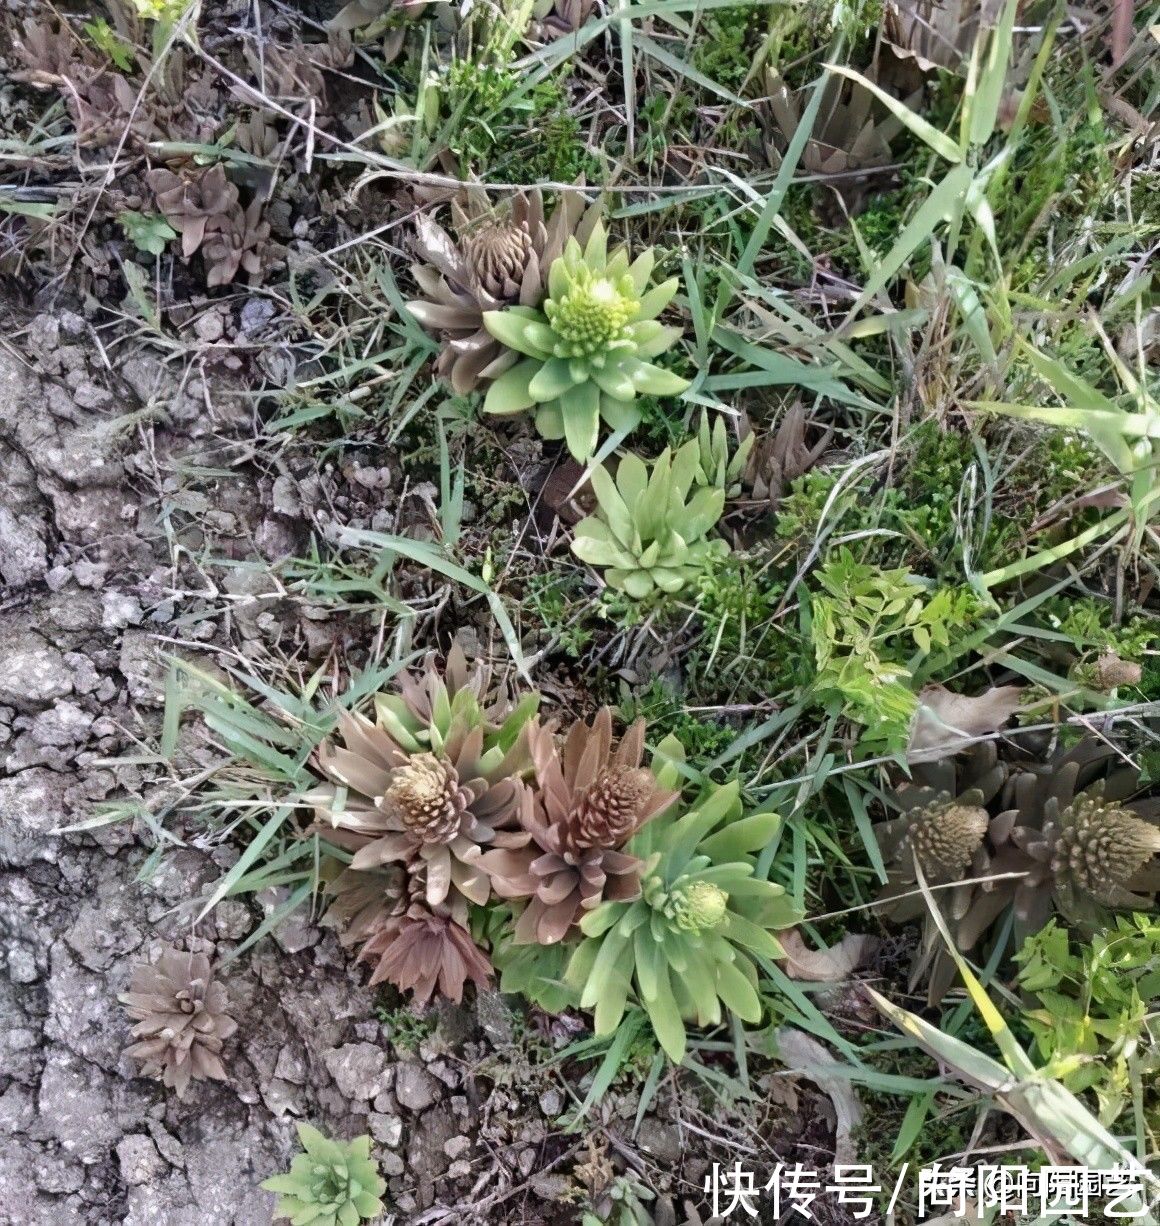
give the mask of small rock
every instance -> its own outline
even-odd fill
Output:
[[[553,1119],[560,1113],[563,1105],[563,1098],[559,1090],[551,1088],[541,1094],[539,1100],[541,1110],[546,1117]]]
[[[274,481],[271,493],[271,506],[276,513],[295,518],[302,515],[302,505],[296,482],[290,477],[286,475],[280,475]]]
[[[82,558],[74,564],[72,570],[73,577],[79,586],[86,588],[98,588],[103,585],[109,567],[103,563],[94,563]]]
[[[420,1112],[432,1105],[441,1096],[441,1086],[426,1069],[414,1063],[405,1062],[399,1064],[396,1071],[395,1094],[400,1105],[411,1111]]]
[[[298,1050],[288,1044],[281,1048],[278,1055],[274,1071],[274,1077],[296,1085],[305,1085],[307,1069],[305,1060]]]
[[[372,1043],[359,1042],[332,1049],[324,1054],[324,1060],[341,1093],[353,1100],[366,1100],[374,1098],[381,1091],[386,1062],[386,1053]]]
[[[30,984],[37,981],[39,973],[34,952],[27,944],[17,942],[11,945],[7,952],[8,976],[13,983],[22,984]]]
[[[393,1152],[387,1152],[381,1156],[379,1165],[381,1173],[388,1178],[393,1178],[401,1176],[405,1173],[406,1167],[402,1157],[398,1154]]]
[[[194,330],[199,339],[205,342],[212,343],[220,340],[224,332],[224,325],[220,314],[216,311],[209,311],[198,318],[194,325]]]
[[[105,630],[114,630],[123,629],[128,626],[140,624],[144,616],[139,600],[134,596],[113,590],[104,593],[102,600],[102,625]]]
[[[47,567],[47,553],[42,533],[43,525],[31,516],[16,514],[4,506],[0,506],[0,577],[9,588],[22,587],[46,575]]]
[[[510,1045],[513,1039],[512,1013],[498,992],[482,991],[477,994],[476,1009],[479,1024],[494,1046],[501,1047]]]
[[[41,705],[66,696],[72,692],[72,678],[60,652],[47,644],[32,632],[23,632],[0,640],[0,701],[25,711],[30,706]]]
[[[152,1140],[143,1134],[132,1134],[125,1137],[115,1145],[122,1177],[129,1186],[139,1186],[149,1183],[165,1170],[165,1163],[159,1154]]]
[[[59,592],[70,579],[72,572],[69,567],[62,565],[57,565],[48,570],[44,576],[44,582],[51,592]]]
[[[453,1160],[461,1158],[471,1150],[472,1142],[468,1136],[459,1135],[452,1138],[444,1144],[443,1150],[447,1157]]]
[[[368,1118],[369,1128],[372,1136],[381,1143],[393,1148],[398,1146],[402,1140],[403,1123],[400,1117],[373,1111]]]
[[[29,733],[36,744],[42,746],[65,748],[84,743],[94,722],[94,717],[71,701],[60,701],[51,709],[38,715],[32,723]]]
[[[452,1163],[446,1173],[447,1178],[454,1179],[458,1179],[465,1178],[471,1174],[471,1164],[463,1159]]]

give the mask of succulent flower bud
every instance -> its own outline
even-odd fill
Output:
[[[944,795],[934,803],[916,812],[907,834],[924,876],[932,885],[960,879],[981,844],[989,825],[989,815],[984,808],[969,802],[971,798],[967,795],[954,802]]]
[[[651,772],[643,768],[632,768],[616,765],[604,770],[578,800],[571,818],[571,843],[578,848],[617,847],[633,833],[639,823],[640,808],[656,791],[656,781]]]
[[[615,283],[607,277],[595,275],[586,265],[581,264],[570,276],[570,281],[564,293],[557,299],[548,298],[544,303],[544,310],[559,340],[556,346],[556,357],[588,356],[603,351],[620,338],[625,327],[639,313],[640,305],[632,287],[631,278],[622,277]]]
[[[1113,904],[1131,879],[1160,848],[1160,830],[1129,811],[1103,801],[1101,790],[1097,788],[1076,798],[1062,814],[1058,826],[1044,831],[1047,837],[1055,836],[1051,851],[1050,868],[1057,881],[1069,884],[1098,900]]]
[[[694,881],[687,885],[674,890],[669,900],[672,916],[678,927],[686,931],[701,932],[715,928],[725,917],[728,900],[728,895],[712,882]]]
[[[429,753],[415,754],[405,765],[395,770],[383,799],[383,806],[397,814],[405,828],[423,836],[425,842],[449,843],[458,831],[464,805],[457,772],[453,766]]]
[[[482,225],[464,239],[462,245],[472,277],[485,292],[497,298],[509,297],[517,290],[534,249],[531,236],[526,226],[520,226],[508,221],[491,220]]]

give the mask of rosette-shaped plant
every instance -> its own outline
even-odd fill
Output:
[[[447,675],[441,674],[430,657],[422,678],[403,680],[401,694],[376,696],[376,722],[350,711],[340,714],[337,739],[324,742],[316,753],[317,768],[330,782],[302,798],[317,811],[316,833],[353,853],[351,868],[362,871],[400,862],[412,875],[422,869],[428,907],[444,905],[453,891],[478,904],[486,903],[490,893],[489,879],[477,862],[484,847],[522,847],[530,837],[517,827],[518,776],[530,767],[526,727],[536,704],[535,695],[511,711],[501,726],[491,721],[501,710],[487,693],[481,696],[482,674],[471,685],[461,654],[449,658]]]
[[[882,113],[870,91],[859,84],[833,75],[826,83],[818,116],[800,161],[806,172],[832,184],[850,213],[858,213],[865,205],[871,188],[888,180],[893,159],[891,144],[902,130],[902,122],[888,112]],[[800,102],[777,73],[767,69],[765,85],[769,100],[760,110],[773,120],[765,126],[765,151],[771,164],[779,167],[782,155],[801,123]]]
[[[330,1140],[309,1124],[298,1123],[298,1135],[305,1152],[294,1157],[288,1173],[269,1178],[261,1184],[261,1188],[279,1194],[274,1219],[286,1218],[295,1226],[358,1226],[359,1222],[377,1217],[385,1211],[382,1199],[387,1187],[370,1155],[371,1136],[361,1136],[348,1142]]]
[[[486,852],[479,863],[491,876],[495,891],[501,898],[529,900],[516,923],[513,938],[516,943],[556,944],[570,935],[581,917],[605,900],[626,900],[639,896],[642,860],[621,850],[640,828],[675,800],[677,792],[661,787],[650,770],[641,766],[644,743],[644,721],[636,721],[613,750],[611,711],[605,706],[590,724],[577,720],[558,749],[552,727],[536,727],[530,732],[536,787],[523,792],[520,822],[532,839],[524,848]]]
[[[662,326],[656,318],[675,295],[679,283],[675,277],[648,290],[656,255],[650,248],[631,262],[624,246],[609,254],[604,226],[598,222],[584,246],[570,238],[561,257],[553,262],[548,272],[548,293],[541,310],[525,305],[484,313],[485,328],[505,346],[526,358],[494,381],[485,398],[484,411],[497,415],[533,411],[538,432],[548,439],[564,439],[573,457],[584,462],[596,451],[601,418],[613,430],[632,430],[641,417],[634,402],[638,393],[662,396],[684,392],[688,381],[648,361],[669,349],[680,337],[680,329]]]
[[[491,972],[490,962],[468,932],[468,911],[466,897],[453,889],[444,903],[433,906],[427,902],[426,871],[420,866],[409,872],[395,863],[367,871],[332,864],[328,865],[326,892],[331,901],[322,921],[340,928],[340,941],[345,947],[360,946],[359,960],[374,964],[370,985],[386,981],[405,991],[412,991],[418,1004],[426,1003],[436,990],[455,1003],[460,1001],[467,978],[485,988]]]
[[[131,1034],[140,1041],[126,1049],[126,1054],[140,1062],[143,1075],[158,1077],[182,1099],[192,1079],[226,1079],[220,1056],[224,1043],[238,1028],[227,1013],[228,1001],[224,987],[215,981],[208,956],[188,953],[167,946],[155,964],[142,964],[134,967],[129,991],[119,997],[129,1016],[137,1022]]]
[[[994,742],[982,742],[958,759],[948,758],[913,765],[911,780],[903,781],[891,792],[891,803],[901,811],[899,817],[873,827],[882,855],[889,868],[892,884],[879,898],[884,904],[896,892],[912,893],[916,878],[916,860],[928,884],[943,884],[963,879],[983,845],[991,818],[987,806],[997,796],[1007,777],[1007,768],[999,762]],[[896,918],[909,918],[925,910],[921,895],[916,904],[912,898],[882,909]]]
[[[888,797],[901,816],[873,827],[887,869],[888,882],[877,897],[881,913],[898,924],[925,916],[923,932],[911,966],[911,988],[926,979],[932,1004],[940,998],[955,978],[955,967],[918,885],[916,864],[928,886],[944,886],[987,877],[992,872],[990,846],[986,841],[991,821],[990,806],[1007,780],[1008,769],[999,761],[994,742],[981,742],[962,755],[914,765],[912,779],[899,784]],[[938,890],[935,897],[952,934],[962,949],[970,949],[979,936],[1010,903],[1014,887],[1010,880],[1002,880]]]
[[[725,491],[717,486],[701,486],[689,497],[701,461],[698,442],[692,439],[671,456],[667,447],[650,469],[634,454],[626,454],[619,463],[615,483],[602,466],[594,469],[590,480],[597,499],[596,513],[576,525],[572,551],[584,562],[603,569],[606,583],[636,599],[643,599],[657,590],[676,594],[695,579],[711,559],[729,553],[726,541],[706,537],[724,511]]]
[[[1046,762],[1012,771],[999,762],[993,743],[976,744],[967,754],[914,766],[914,784],[901,784],[892,797],[902,816],[875,828],[890,880],[879,896],[883,912],[896,922],[927,916],[912,970],[912,987],[926,978],[930,1003],[937,1002],[954,979],[956,970],[917,886],[916,859],[928,886],[953,886],[933,893],[957,946],[965,953],[994,940],[997,922],[1013,913],[1011,946],[1018,948],[1057,912],[1088,931],[1105,923],[1110,909],[1149,908],[1160,885],[1160,870],[1153,858],[1160,850],[1160,828],[1148,820],[1158,816],[1156,800],[1128,800],[1139,788],[1139,771],[1118,766],[1114,749],[1091,738]]]
[[[1157,800],[1128,800],[1140,788],[1137,770],[1118,766],[1112,747],[1088,739],[1043,767],[1020,773],[1012,779],[1006,802],[1012,809],[1010,842],[1029,859],[1027,877],[1018,884],[1015,895],[1016,939],[1018,943],[1044,926],[1056,908],[1071,922],[1090,929],[1105,923],[1108,910],[1151,908],[1160,880],[1160,871],[1153,859],[1160,850],[1160,826],[1153,824],[1159,810]]]
[[[737,783],[716,788],[685,813],[673,809],[646,825],[630,846],[632,851],[648,860],[641,897],[635,901],[607,901],[580,921],[587,939],[576,949],[565,974],[566,982],[580,991],[580,1006],[595,1009],[595,1031],[599,1036],[614,1031],[631,996],[645,1009],[662,1048],[676,1062],[682,1059],[686,1046],[686,1022],[713,1026],[721,1021],[723,1005],[744,1020],[756,1023],[762,1015],[755,958],[775,959],[784,955],[774,933],[797,924],[802,915],[778,884],[755,878],[752,854],[770,842],[781,820],[775,812],[742,817]],[[670,782],[668,769],[661,769],[661,784]]]
[[[406,304],[417,322],[444,342],[435,367],[437,375],[448,380],[456,393],[465,394],[509,369],[519,359],[484,327],[484,313],[509,306],[538,307],[544,298],[549,267],[562,255],[567,240],[574,236],[585,242],[600,217],[599,203],[586,208],[580,191],[565,191],[550,217],[546,219],[541,191],[518,192],[503,208],[492,208],[482,187],[468,185],[460,198],[452,199],[452,229],[450,233],[425,214],[417,216],[413,249],[423,262],[411,266],[423,296]]]

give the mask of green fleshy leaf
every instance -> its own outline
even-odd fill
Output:
[[[634,403],[618,401],[602,394],[600,402],[600,415],[610,429],[617,431],[623,430],[627,433],[636,428],[640,421],[641,417],[640,411]]]
[[[615,401],[628,402],[636,398],[637,390],[633,380],[619,367],[605,368],[592,371],[592,378],[604,394]]]
[[[594,226],[583,253],[584,263],[594,272],[603,272],[607,262],[607,235],[602,219]]]
[[[690,382],[670,371],[647,362],[639,362],[634,366],[627,364],[630,368],[626,372],[632,380],[638,391],[649,395],[660,396],[678,395],[688,389]]]
[[[545,402],[557,399],[580,381],[575,377],[573,366],[566,359],[553,358],[543,364],[531,380],[528,387],[529,394],[538,402]]]
[[[759,996],[742,973],[732,963],[718,962],[716,966],[716,986],[718,994],[729,1009],[744,1021],[757,1024],[761,1019],[762,1008]]]
[[[529,391],[530,382],[541,367],[541,361],[530,359],[516,365],[498,377],[489,387],[483,405],[483,412],[498,415],[508,415],[528,410],[535,402]]]
[[[686,1031],[673,995],[669,977],[669,967],[662,965],[658,978],[656,997],[644,1004],[655,1034],[662,1048],[674,1063],[679,1063],[684,1057],[686,1046]]]
[[[638,296],[644,295],[655,264],[655,252],[653,248],[648,248],[637,256],[628,269],[628,274],[632,279],[633,286]]]
[[[564,438],[565,433],[563,417],[558,400],[541,406],[536,410],[535,425],[538,433],[547,440],[558,440]]]
[[[600,392],[594,382],[586,382],[574,386],[561,396],[558,401],[563,418],[566,443],[571,454],[579,462],[586,462],[595,451],[598,443],[600,416],[599,412]]]
[[[535,323],[548,326],[544,317],[528,308],[513,307],[502,311],[488,311],[483,313],[483,323],[488,332],[508,348],[544,362],[552,356],[551,352],[533,343],[528,337],[528,324]]]
[[[645,570],[626,570],[622,572],[609,569],[605,575],[605,579],[610,585],[622,590],[633,599],[644,599],[650,595],[656,586],[649,572]]]
[[[776,959],[784,956],[782,948],[777,940],[766,930],[730,910],[727,914],[726,920],[720,931],[731,940],[762,956],[772,959]]]
[[[684,571],[661,567],[654,567],[649,573],[655,585],[668,594],[675,594],[679,592],[687,585],[688,577]]]
[[[655,319],[669,304],[677,292],[680,283],[678,278],[673,277],[657,285],[642,295],[640,301],[639,319],[644,320]]]

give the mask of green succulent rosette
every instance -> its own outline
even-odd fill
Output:
[[[687,1021],[704,1027],[721,1023],[723,1006],[750,1024],[762,1019],[756,959],[776,959],[784,955],[775,933],[799,923],[802,914],[781,886],[754,876],[756,853],[773,839],[782,820],[775,812],[743,816],[737,782],[714,788],[686,813],[678,805],[645,826],[628,848],[649,862],[639,899],[604,903],[580,921],[586,940],[577,948],[565,972],[564,982],[580,992],[580,1006],[594,1009],[594,1029],[598,1036],[614,1032],[631,998],[645,1010],[663,1050],[677,1063],[685,1056]],[[659,752],[671,752],[671,738]]]
[[[596,513],[577,524],[571,550],[584,562],[603,569],[606,583],[635,599],[643,599],[657,590],[674,594],[695,580],[712,559],[729,553],[726,541],[706,537],[723,512],[726,492],[717,486],[702,486],[688,497],[700,468],[699,442],[692,440],[672,455],[667,447],[650,468],[634,454],[626,454],[620,462],[614,482],[603,467],[594,468],[590,479],[597,499]]]
[[[360,1222],[380,1216],[385,1211],[381,1198],[387,1187],[370,1155],[371,1136],[363,1136],[348,1142],[330,1140],[309,1124],[300,1123],[297,1132],[305,1151],[293,1158],[289,1172],[265,1180],[260,1187],[279,1194],[274,1217],[287,1219],[295,1226],[357,1226]]]
[[[536,428],[546,439],[564,439],[571,454],[583,463],[597,450],[601,419],[612,430],[630,431],[639,423],[640,413],[634,402],[638,394],[677,395],[690,386],[687,380],[648,361],[669,349],[679,339],[680,329],[663,326],[656,319],[677,292],[677,277],[648,289],[656,254],[649,248],[631,262],[624,246],[608,255],[606,229],[598,222],[583,249],[573,237],[548,271],[548,294],[539,310],[526,305],[483,313],[484,324],[494,338],[526,358],[492,382],[484,402],[484,412],[503,415],[534,411]]]

